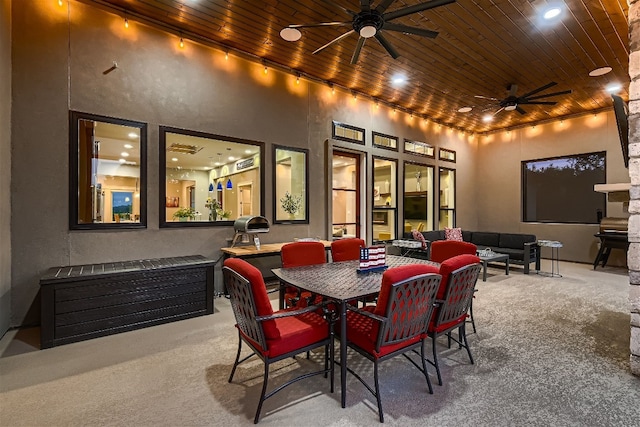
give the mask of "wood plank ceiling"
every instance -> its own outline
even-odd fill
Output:
[[[626,0],[461,0],[395,19],[393,23],[437,31],[439,36],[431,38],[385,30],[380,31],[401,56],[394,60],[374,37],[367,40],[355,65],[350,62],[359,37],[356,32],[316,54],[311,52],[352,29],[351,25],[301,28],[302,38],[295,42],[287,42],[280,37],[280,30],[288,25],[352,20],[344,9],[359,12],[365,0],[83,0],[110,8],[133,19],[143,19],[185,36],[208,40],[217,45],[244,52],[295,73],[339,86],[430,120],[475,133],[482,133],[537,123],[612,108],[611,95],[604,89],[608,84],[619,83],[623,88],[617,93],[628,100],[628,5]],[[499,101],[507,97],[512,84],[517,85],[516,95],[521,96],[553,81],[558,84],[533,96],[572,89],[571,94],[541,99],[537,101],[557,101],[557,105],[518,105],[527,112],[500,110]],[[560,17],[546,22],[539,17],[542,10],[556,2],[563,8]],[[394,0],[385,12],[391,12],[429,0]],[[597,77],[588,75],[592,70],[606,66],[613,68],[610,73]],[[404,86],[395,85],[392,80],[398,73],[408,80]],[[462,107],[473,107],[469,113],[457,112]],[[384,0],[373,0],[371,7],[376,8]],[[493,122],[484,122],[483,116],[493,115]]]

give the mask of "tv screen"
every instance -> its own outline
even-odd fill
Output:
[[[422,220],[427,219],[427,199],[426,195],[421,195],[419,196],[405,196],[404,201],[404,215],[405,219]]]
[[[612,95],[615,116],[621,145],[623,158],[625,167],[628,168],[629,162],[628,137],[628,106],[620,96]]]

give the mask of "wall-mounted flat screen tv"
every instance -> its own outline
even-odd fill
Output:
[[[620,96],[616,95],[612,95],[615,116],[621,145],[623,158],[625,167],[628,168],[629,164],[628,132],[628,106]]]

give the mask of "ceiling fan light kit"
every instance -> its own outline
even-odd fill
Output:
[[[432,0],[405,7],[389,12],[387,10],[395,0],[383,0],[373,9],[371,0],[360,0],[361,10],[357,12],[344,7],[331,0],[323,0],[351,17],[352,21],[314,23],[306,24],[291,24],[280,32],[281,37],[288,41],[297,41],[301,36],[285,30],[293,30],[300,34],[299,28],[306,28],[328,26],[349,26],[353,28],[334,39],[312,52],[316,54],[354,33],[358,34],[359,38],[351,60],[351,64],[356,64],[359,58],[361,50],[366,40],[370,38],[375,38],[391,57],[397,59],[400,55],[383,34],[388,31],[430,38],[435,38],[439,33],[430,30],[393,23],[392,20],[452,3],[457,0]]]

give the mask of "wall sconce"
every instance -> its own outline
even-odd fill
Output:
[[[233,188],[232,183],[229,177],[228,180],[226,184],[226,188],[228,189],[232,189]]]

